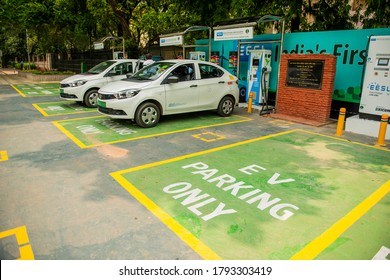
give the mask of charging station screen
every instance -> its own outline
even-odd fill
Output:
[[[378,62],[377,65],[380,66],[388,66],[389,64],[389,59],[387,58],[380,58],[379,60],[378,58]]]

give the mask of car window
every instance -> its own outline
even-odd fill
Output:
[[[111,66],[117,62],[115,61],[105,61],[101,63],[100,63],[92,68],[88,71],[86,71],[90,74],[99,74],[101,73]]]
[[[128,79],[145,80],[155,80],[159,78],[162,75],[171,67],[176,64],[172,62],[156,62],[152,64],[143,68],[131,77]]]
[[[172,71],[170,74],[170,76],[176,76],[179,78],[179,82],[194,80],[195,78],[195,71],[194,64],[184,64],[186,65],[181,65],[172,70]]]
[[[201,75],[201,79],[216,78],[223,76],[224,72],[220,69],[214,66],[206,64],[199,64],[200,71]]]
[[[133,73],[133,63],[131,62],[126,62],[128,63],[124,63],[124,72],[123,74]]]
[[[125,62],[127,63],[122,63],[117,65],[110,70],[109,75],[112,76],[123,75],[134,72],[133,71],[132,62]]]

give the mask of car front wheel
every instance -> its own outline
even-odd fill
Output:
[[[219,104],[217,111],[217,113],[221,116],[225,117],[230,115],[233,112],[234,108],[234,103],[233,98],[227,96],[223,98]]]
[[[97,107],[97,103],[98,91],[97,89],[92,89],[87,92],[86,93],[84,99],[84,103],[87,107],[91,108],[95,108]]]
[[[159,121],[160,117],[160,110],[159,108],[156,104],[149,102],[141,104],[138,108],[137,108],[135,116],[135,121],[137,125],[144,128],[148,128],[156,126]]]

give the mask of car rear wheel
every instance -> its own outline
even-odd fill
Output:
[[[234,108],[234,103],[233,98],[227,96],[223,98],[219,104],[217,111],[217,113],[221,116],[225,117],[230,115],[233,112]]]
[[[84,97],[84,103],[87,107],[91,108],[95,108],[97,107],[97,103],[98,91],[97,89],[92,89],[88,91],[87,91]]]
[[[160,117],[160,111],[159,107],[155,104],[150,102],[147,102],[142,104],[137,108],[135,116],[135,121],[137,125],[144,128],[148,128],[156,126],[159,121]]]

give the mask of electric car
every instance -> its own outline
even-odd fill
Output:
[[[142,69],[133,75],[129,75],[127,79],[108,84],[100,89],[97,102],[99,112],[112,118],[134,120],[138,126],[148,128],[157,125],[162,115],[168,115],[207,110],[216,110],[219,115],[224,117],[230,115],[239,101],[239,92],[237,78],[221,67],[205,61],[185,60],[162,60],[154,63]]]
[[[88,72],[72,76],[65,79],[60,82],[60,96],[62,99],[76,101],[84,103],[88,107],[97,107],[97,99],[98,91],[103,85],[120,80],[121,79],[126,78],[126,74],[133,73],[142,68],[142,61],[135,59],[118,59],[116,60],[110,60],[100,63],[89,70]]]

